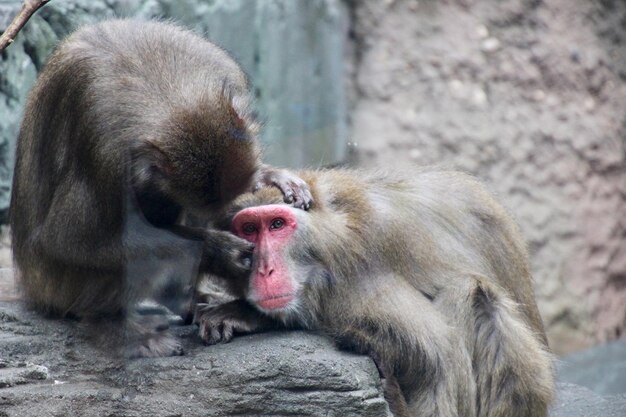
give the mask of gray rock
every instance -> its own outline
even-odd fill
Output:
[[[626,394],[626,338],[618,341],[564,357],[559,361],[558,372],[560,381],[581,385],[588,388],[601,395],[618,394]]]
[[[322,336],[300,331],[276,332],[237,337],[229,344],[205,347],[196,336],[196,326],[173,328],[183,341],[185,356],[124,362],[111,356],[104,346],[94,345],[88,328],[75,321],[45,319],[27,311],[16,301],[0,301],[0,417],[88,416],[219,416],[236,415],[259,416],[390,416],[388,406],[383,397],[377,369],[370,358],[337,350],[331,341]],[[626,395],[601,396],[581,386],[560,382],[556,401],[550,413],[550,417],[623,417],[626,410]]]
[[[584,387],[566,383],[562,383],[558,385],[557,399],[549,417],[624,417],[626,414],[626,395],[619,395],[602,397]]]
[[[238,337],[228,344],[206,347],[196,336],[196,326],[179,327],[175,330],[184,342],[185,356],[142,360],[126,362],[113,358],[100,347],[90,344],[85,327],[76,321],[44,319],[23,309],[18,302],[0,302],[0,416],[90,416],[103,415],[126,416],[201,416],[252,415],[347,416],[366,416],[377,417],[389,415],[388,406],[384,399],[376,366],[368,357],[338,351],[330,340],[322,336],[300,331],[269,333]]]

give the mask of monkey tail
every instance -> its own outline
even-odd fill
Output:
[[[477,415],[484,417],[546,417],[548,408],[554,396],[554,373],[552,356],[548,349],[522,320],[515,304],[497,292],[484,281],[479,281],[471,295],[475,341],[472,360],[477,389]]]

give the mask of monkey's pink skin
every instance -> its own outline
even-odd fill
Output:
[[[282,309],[288,306],[290,302],[294,299],[294,295],[288,293],[287,295],[275,297],[270,299],[260,300],[255,303],[264,310],[277,310]]]
[[[268,205],[256,207],[246,208],[235,215],[232,224],[233,233],[255,244],[254,254],[256,263],[251,282],[251,300],[264,310],[274,310],[284,308],[293,300],[295,291],[284,256],[284,249],[297,227],[297,220],[291,207],[283,205]]]
[[[274,248],[282,248],[286,243],[297,227],[297,220],[290,206],[274,204],[264,206],[252,207],[244,209],[236,214],[232,222],[233,232],[240,237],[258,245],[261,238],[271,236],[271,243]],[[285,223],[282,228],[270,229],[273,221],[281,218]],[[256,230],[244,230],[246,226],[254,226]]]

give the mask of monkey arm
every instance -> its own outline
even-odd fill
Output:
[[[146,181],[133,184],[133,198],[129,198],[128,206],[141,214],[137,213],[135,221],[140,237],[142,229],[145,233],[150,233],[150,225],[154,226],[159,230],[165,230],[185,240],[202,245],[202,251],[198,255],[200,262],[200,272],[209,272],[215,274],[239,277],[245,275],[249,272],[251,252],[253,245],[227,232],[203,227],[194,227],[186,225],[178,224],[183,208],[155,188],[153,183]]]
[[[147,223],[138,211],[131,206],[124,217],[116,213],[124,213],[120,205],[109,207],[109,212],[98,218],[93,215],[104,211],[99,206],[110,202],[97,200],[88,190],[75,190],[76,186],[66,192],[58,191],[59,197],[54,199],[43,223],[34,229],[30,237],[28,246],[32,251],[34,256],[40,256],[58,265],[91,270],[118,272],[128,263],[138,259],[150,260],[173,259],[195,252],[197,243],[164,229],[157,228]],[[73,195],[84,196],[79,203],[69,196]]]
[[[340,346],[350,348],[362,353],[371,355],[379,361],[379,365],[386,369],[396,377],[406,399],[420,402],[408,405],[430,416],[473,416],[472,377],[471,360],[459,337],[429,300],[401,277],[387,275],[369,279],[363,276],[354,284],[361,288],[346,289],[350,294],[337,294],[337,300],[355,300],[354,294],[359,294],[358,304],[346,306],[343,302],[338,304],[342,314],[332,313],[323,328],[336,338]]]
[[[180,226],[174,226],[167,228],[156,228],[149,225],[132,224],[121,238],[122,246],[118,240],[109,239],[109,243],[86,236],[82,237],[75,234],[82,229],[67,230],[71,233],[53,233],[58,227],[48,227],[35,242],[35,251],[49,260],[76,268],[94,269],[102,271],[119,271],[125,267],[142,264],[144,269],[152,263],[153,274],[166,263],[173,263],[187,261],[191,258],[198,261],[200,272],[210,272],[223,276],[240,277],[249,273],[251,262],[252,244],[227,232]],[[70,246],[73,241],[87,242],[81,245],[80,250],[75,250]],[[55,239],[45,238],[53,234]]]
[[[479,410],[486,416],[497,416],[510,415],[510,410],[516,410],[516,415],[527,417],[548,416],[547,406],[552,400],[554,389],[552,356],[541,341],[524,320],[518,306],[510,300],[508,294],[495,284],[493,279],[477,274],[465,276],[439,293],[435,302],[436,308],[447,313],[448,320],[457,324],[457,332],[463,334],[472,356]]]
[[[250,269],[252,262],[252,253],[255,246],[247,241],[236,236],[229,232],[208,228],[200,228],[181,225],[172,225],[166,229],[185,239],[197,242],[202,242],[202,251],[199,257],[200,261],[199,270],[202,273],[210,273],[215,275],[237,279],[245,277],[250,273]]]

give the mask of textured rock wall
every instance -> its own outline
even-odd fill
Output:
[[[626,3],[619,1],[592,2],[583,0],[434,1],[434,0],[353,1],[351,97],[351,153],[360,165],[394,167],[416,164],[436,164],[463,169],[484,179],[516,216],[529,243],[538,300],[552,345],[557,352],[567,352],[621,336],[626,324],[626,30]]]
[[[343,75],[344,44],[348,23],[346,6],[339,0],[215,0],[210,2],[198,0],[55,0],[40,9],[27,24],[11,46],[2,53],[0,64],[0,223],[4,218],[8,206],[15,143],[24,102],[38,72],[58,41],[82,24],[114,17],[162,18],[171,19],[202,34],[226,49],[238,60],[251,79],[260,119],[266,123],[262,139],[266,145],[265,160],[270,163],[293,167],[305,165],[332,164],[345,158],[346,116]],[[0,31],[4,30],[21,6],[17,0],[0,0]]]

